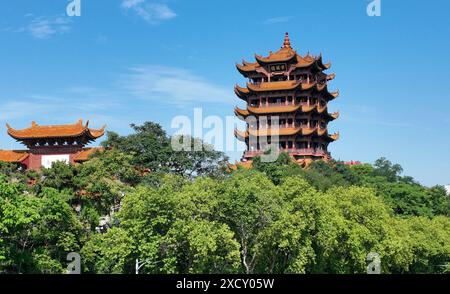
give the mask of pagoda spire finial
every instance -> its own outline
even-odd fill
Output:
[[[291,48],[289,49],[293,48],[291,46],[289,35],[288,31],[287,33],[286,31],[283,44],[282,48]]]

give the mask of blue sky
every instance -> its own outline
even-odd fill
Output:
[[[65,13],[68,0],[14,0],[3,4],[0,10],[0,126],[0,149],[22,148],[6,135],[5,122],[17,128],[27,127],[33,119],[42,124],[75,123],[79,118],[90,119],[92,127],[108,124],[108,129],[125,135],[130,131],[128,124],[150,120],[160,123],[172,134],[171,119],[177,115],[192,116],[194,107],[202,107],[203,115],[232,116],[234,106],[243,104],[232,92],[236,82],[242,85],[246,82],[233,66],[242,60],[253,61],[254,53],[265,55],[281,46],[284,32],[290,32],[292,46],[301,54],[322,52],[325,61],[331,61],[336,77],[329,85],[330,90],[340,89],[340,97],[330,104],[330,111],[340,111],[341,117],[330,125],[330,131],[340,131],[341,139],[329,147],[336,159],[372,162],[382,156],[402,165],[406,173],[427,185],[450,183],[450,99],[448,82],[450,66],[450,3],[446,1],[403,1],[381,0],[381,17],[369,17],[366,13],[367,0],[325,1],[274,1],[126,0],[81,0],[81,17],[68,17]],[[240,152],[229,152],[233,160],[239,158]]]

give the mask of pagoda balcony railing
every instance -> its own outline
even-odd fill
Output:
[[[303,123],[297,124],[299,123],[290,123],[286,124],[284,123],[280,123],[278,126],[279,129],[289,129],[296,128],[313,129],[317,128],[321,130],[328,128],[325,126],[311,124],[309,125],[305,123],[301,124]],[[267,126],[261,126],[257,129],[253,128],[250,129],[253,131],[264,131],[272,129],[274,129],[271,124]]]
[[[303,83],[319,83],[324,84],[322,83],[327,83],[327,81],[319,81],[317,78],[313,77],[301,77],[297,79],[292,79],[288,76],[286,76],[286,79],[281,80],[284,81],[299,81]],[[262,83],[266,83],[270,81],[254,81],[251,79],[250,78],[249,82],[254,85],[259,85]],[[269,82],[277,82],[273,80],[272,80]],[[279,73],[281,72],[276,72]]]
[[[289,102],[288,103],[282,102],[277,102],[273,103],[267,103],[255,104],[251,104],[248,106],[254,107],[258,107],[265,108],[263,107],[289,106],[299,106],[297,105],[306,106],[321,106],[319,102],[314,103],[308,102],[301,102],[297,103]]]
[[[322,149],[318,148],[278,148],[279,153],[280,152],[286,152],[290,154],[290,155],[309,156],[326,156],[330,154],[326,151]],[[267,151],[259,150],[255,150],[257,151],[245,151],[244,153],[244,157],[248,158],[258,156],[263,154]]]

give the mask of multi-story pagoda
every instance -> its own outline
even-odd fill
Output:
[[[308,54],[304,56],[299,55],[291,46],[288,33],[286,33],[283,45],[277,52],[272,52],[266,57],[255,55],[257,61],[253,63],[243,61],[243,64],[237,64],[237,68],[242,75],[249,79],[245,87],[235,86],[235,94],[246,102],[246,109],[235,108],[235,114],[247,122],[247,128],[245,132],[235,130],[235,136],[240,140],[246,143],[247,148],[243,156],[243,161],[248,161],[266,151],[268,144],[275,145],[279,151],[288,152],[298,163],[305,164],[316,159],[328,160],[332,157],[328,151],[328,145],[339,138],[339,134],[328,134],[328,123],[338,117],[339,113],[328,113],[328,102],[337,97],[339,92],[329,92],[327,87],[328,81],[333,80],[336,74],[327,74],[323,72],[330,68],[330,63],[324,64],[321,55],[315,56]],[[271,121],[278,117],[278,124]],[[276,137],[278,139],[276,143],[270,141]],[[253,122],[249,122],[248,117],[253,117]]]
[[[81,119],[77,123],[66,125],[56,125],[42,126],[33,121],[29,128],[18,130],[14,129],[7,123],[7,131],[10,136],[25,145],[29,149],[16,151],[10,150],[0,150],[0,161],[7,162],[12,162],[20,164],[25,168],[36,170],[42,167],[51,167],[52,163],[56,161],[63,161],[72,164],[88,160],[88,156],[100,148],[86,148],[85,146],[104,135],[105,126],[100,129],[93,129],[88,127],[89,121],[84,124]]]

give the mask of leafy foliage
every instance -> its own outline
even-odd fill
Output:
[[[304,169],[293,162],[287,154],[281,154],[275,162],[265,163],[256,157],[251,170],[240,169],[226,174],[221,163],[226,159],[222,153],[211,150],[175,152],[171,147],[171,140],[186,140],[192,147],[201,143],[198,139],[169,137],[158,124],[145,123],[141,126],[132,125],[134,133],[125,137],[110,132],[103,152],[96,154],[86,163],[74,166],[56,162],[51,168],[38,171],[23,171],[16,165],[0,164],[0,273],[65,273],[67,253],[74,251],[81,253],[83,273],[134,273],[136,259],[141,263],[140,273],[366,273],[366,254],[373,252],[380,253],[383,273],[444,273],[450,269],[450,200],[442,186],[424,187],[409,177],[401,176],[402,168],[382,157],[373,164],[350,166],[334,161],[328,162],[316,161]]]

